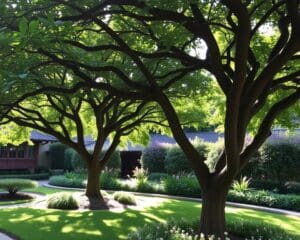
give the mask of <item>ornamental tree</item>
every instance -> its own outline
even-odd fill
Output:
[[[224,239],[225,223],[225,200],[233,179],[244,167],[252,156],[268,137],[273,123],[283,117],[281,123],[289,123],[294,110],[299,108],[299,80],[300,21],[298,0],[212,1],[140,1],[124,0],[88,1],[82,3],[60,0],[54,1],[35,1],[28,5],[15,5],[16,18],[23,22],[38,26],[39,37],[35,38],[26,32],[27,42],[37,42],[30,45],[36,53],[69,70],[87,86],[94,84],[93,78],[81,77],[101,72],[113,76],[113,82],[98,84],[98,89],[105,89],[111,94],[130,99],[149,99],[158,103],[163,111],[174,137],[185,153],[201,185],[203,202],[199,230],[206,234],[214,234]],[[220,123],[224,131],[224,149],[213,171],[209,170],[203,159],[189,141],[183,132],[182,108],[175,103],[181,103],[181,96],[204,100],[208,103],[203,110],[202,104],[193,105],[194,109],[206,111],[205,120],[213,116],[214,123]],[[7,13],[3,13],[2,25],[13,30],[14,26]],[[245,144],[246,132],[252,132],[253,137],[250,143]],[[193,115],[194,110],[190,115],[195,125],[203,119]],[[20,31],[26,23],[19,24]],[[98,56],[107,57],[101,60]],[[31,23],[38,20],[38,24]]]

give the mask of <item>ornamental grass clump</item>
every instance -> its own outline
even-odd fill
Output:
[[[77,201],[73,196],[71,193],[61,192],[59,193],[57,193],[50,195],[47,201],[47,207],[53,209],[58,209],[69,210],[78,209],[79,205]]]
[[[125,192],[119,191],[121,192],[115,192],[113,196],[114,200],[118,201],[120,203],[127,205],[136,205],[136,203],[135,196],[133,194]]]
[[[35,181],[30,180],[26,179],[19,179],[15,178],[17,179],[0,179],[0,189],[6,190],[13,198],[17,193],[18,192],[24,189],[31,188],[36,188],[38,185],[39,184]]]

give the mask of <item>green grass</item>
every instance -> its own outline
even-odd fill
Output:
[[[20,237],[25,240],[30,240],[43,239],[43,236],[47,236],[47,239],[59,239],[70,240],[83,239],[87,240],[98,239],[104,240],[121,239],[127,239],[128,233],[135,230],[139,227],[152,222],[163,222],[168,219],[173,218],[186,218],[191,219],[199,217],[201,205],[197,203],[189,201],[172,200],[168,199],[163,202],[159,206],[151,207],[141,210],[127,209],[122,212],[114,211],[86,211],[82,212],[76,211],[50,210],[42,210],[26,208],[10,209],[0,209],[0,229],[10,232]],[[300,239],[300,218],[294,217],[251,210],[228,207],[226,208],[228,220],[237,221],[243,218],[251,219],[252,221],[266,223],[283,228],[292,234],[294,234],[296,239]],[[156,198],[151,198],[152,203]]]

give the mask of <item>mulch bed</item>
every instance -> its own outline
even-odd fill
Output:
[[[30,200],[34,198],[33,196],[27,194],[19,193],[16,194],[12,196],[10,194],[6,193],[0,193],[0,202],[19,201],[17,200]]]

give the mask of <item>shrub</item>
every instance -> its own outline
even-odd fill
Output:
[[[137,240],[141,239],[154,240],[158,239],[171,240],[205,240],[204,235],[197,235],[198,224],[199,224],[198,220],[190,221],[184,219],[179,220],[170,220],[166,223],[157,223],[147,224],[143,227],[134,232],[130,233],[127,240]],[[240,236],[247,239],[256,240],[287,240],[285,239],[295,240],[296,237],[286,232],[284,229],[278,228],[266,223],[260,223],[252,222],[248,220],[239,219],[239,221],[231,222],[227,222],[227,231],[235,235]],[[214,237],[210,237],[209,240],[218,240]],[[228,236],[226,239],[231,240]]]
[[[190,166],[186,156],[178,145],[176,145],[169,148],[168,148],[165,160],[165,168],[167,172],[168,173],[172,174],[176,174],[180,172],[190,172],[192,171],[191,166]],[[207,146],[203,141],[196,139],[195,139],[193,143],[199,153],[205,158],[205,157],[207,153]]]
[[[61,193],[57,193],[50,195],[47,201],[47,206],[48,208],[57,209],[70,210],[74,209],[78,209],[78,203],[71,193],[59,192]]]
[[[100,178],[100,185],[102,189],[114,190],[118,190],[121,189],[121,185],[118,180],[118,172],[112,169],[107,169],[107,168],[101,173]]]
[[[209,169],[212,174],[215,170],[215,168],[218,158],[221,154],[223,150],[224,146],[224,141],[223,139],[219,139],[216,143],[208,143],[207,146],[207,157],[205,162]]]
[[[39,185],[38,184],[36,181],[32,181],[27,179],[1,179],[0,182],[0,189],[3,189],[9,192],[10,195],[13,196],[19,191],[28,188],[35,188]]]
[[[142,165],[142,167],[146,169],[151,173],[158,172],[166,172],[165,167],[165,163],[164,163],[166,155],[167,149],[166,147],[161,146],[157,147],[149,147],[143,150],[141,159]]]
[[[107,162],[106,166],[107,168],[116,170],[120,171],[121,165],[121,161],[120,152],[118,151],[114,151],[112,155],[111,156],[110,160]],[[101,159],[104,156],[105,152],[102,152],[100,156]]]
[[[265,144],[261,150],[261,163],[263,171],[263,176],[265,179],[272,180],[277,182],[294,181],[300,181],[300,174],[299,176],[300,168],[300,148],[298,145],[286,142],[281,142],[277,143],[270,144],[272,143]]]
[[[73,151],[73,152],[72,156],[70,153],[71,157],[71,165],[72,169],[74,169],[76,171],[82,171],[82,170],[87,168],[86,163],[81,157],[75,150],[71,149],[70,152]]]
[[[119,191],[121,192],[115,192],[113,195],[114,200],[115,200],[123,204],[128,205],[136,205],[136,203],[135,196],[133,194],[125,192],[123,192]]]
[[[290,181],[291,182],[287,182],[283,185],[285,186],[285,190],[287,193],[291,193],[300,194],[300,182]]]
[[[232,185],[233,190],[240,192],[244,192],[249,190],[250,179],[245,176],[243,177],[241,177],[239,181],[235,180]]]
[[[74,170],[76,171],[80,170],[79,171],[87,168],[86,163],[81,157],[74,149],[73,152],[71,160],[71,165]],[[121,161],[120,152],[118,151],[114,151],[110,159],[106,165],[107,168],[112,169],[120,170],[121,166]],[[100,155],[100,159],[104,156],[105,152],[102,152]],[[70,155],[72,154],[70,153],[69,153]]]
[[[300,211],[300,196],[294,195],[287,195],[277,194],[265,191],[252,191],[240,192],[232,190],[228,193],[227,199],[228,201],[251,204],[269,207],[276,208],[286,209],[289,210]]]
[[[69,147],[65,145],[60,143],[54,143],[50,145],[49,149],[49,153],[51,164],[51,168],[54,169],[66,169],[65,162],[65,156],[64,151]]]
[[[64,155],[64,163],[65,169],[70,171],[75,169],[73,167],[72,164],[72,160],[74,153],[75,155],[75,150],[71,148],[67,148],[66,150],[65,148]]]
[[[0,179],[6,179],[10,178],[8,179],[15,178],[25,179],[38,180],[42,180],[47,179],[49,178],[49,174],[48,172],[46,173],[42,173],[26,174],[21,174],[5,175],[0,175]]]
[[[170,176],[169,174],[165,173],[156,172],[154,173],[150,173],[148,177],[148,180],[151,181],[161,181],[165,179]]]
[[[201,196],[200,187],[198,181],[194,175],[184,175],[180,176],[171,176],[167,178],[163,181],[164,186],[166,194],[178,195],[182,196],[195,197],[199,197]]]
[[[78,174],[77,176],[79,177],[69,178],[65,177],[67,176],[61,175],[59,176],[54,176],[50,177],[49,182],[50,185],[66,187],[75,188],[85,188],[86,186],[86,178],[80,178]]]

